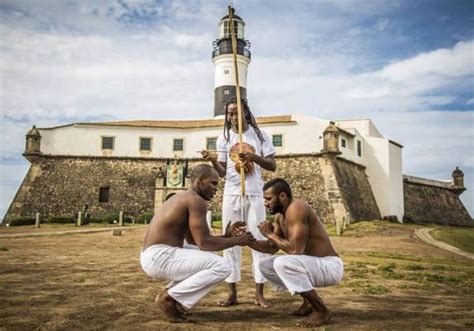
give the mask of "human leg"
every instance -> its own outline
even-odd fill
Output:
[[[301,255],[287,255],[276,258],[274,262],[275,271],[292,294],[297,293],[301,295],[304,301],[301,307],[295,313],[301,316],[308,315],[308,317],[300,323],[301,326],[314,327],[319,326],[329,321],[331,317],[331,313],[322,300],[313,288],[333,285],[338,283],[342,279],[343,269],[342,261],[337,257],[323,257],[323,258]]]
[[[183,306],[189,309],[197,303],[201,298],[207,294],[212,286],[224,280],[230,273],[230,265],[225,259],[215,254],[194,249],[189,249],[174,247],[163,245],[156,245],[150,250],[148,249],[142,253],[141,260],[144,271],[150,276],[154,278],[167,279],[172,281],[173,286],[166,291],[168,295]],[[165,301],[170,299],[164,295]]]
[[[241,280],[241,258],[242,250],[240,246],[235,246],[228,249],[225,249],[222,256],[231,264],[231,274],[224,280],[227,284],[228,292],[227,298],[217,303],[221,306],[229,306],[238,304],[237,297],[237,290],[236,283]],[[241,220],[239,201],[239,196],[229,195],[224,195],[223,199],[222,218],[222,231],[225,231],[228,224]]]
[[[215,254],[208,252],[204,252],[196,250],[186,250],[192,252],[188,257],[184,258],[181,256],[176,255],[169,263],[170,274],[176,275],[174,280],[182,280],[177,284],[168,290],[169,295],[177,301],[184,307],[188,309],[192,308],[197,302],[209,292],[212,286],[224,280],[230,273],[230,266],[226,260]]]
[[[266,239],[261,233],[257,225],[265,220],[265,210],[263,197],[259,196],[248,196],[246,201],[247,211],[246,210],[248,229],[257,240],[264,240]],[[256,285],[255,300],[255,304],[265,308],[271,307],[271,304],[264,298],[264,284],[266,280],[259,268],[260,262],[261,260],[271,256],[270,254],[267,254],[251,249],[252,259],[252,272]]]
[[[274,267],[274,260],[280,256],[273,255],[262,259],[259,262],[259,270],[270,284],[275,291],[283,291],[287,290],[287,289],[281,279],[278,275]]]
[[[332,314],[319,296],[314,289],[306,292],[299,293],[303,298],[305,300],[310,303],[313,309],[307,316],[305,319],[297,324],[298,326],[311,327],[318,327],[330,321]]]

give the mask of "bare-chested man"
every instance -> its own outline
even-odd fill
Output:
[[[241,246],[248,245],[256,241],[249,231],[237,236],[231,236],[232,227],[228,227],[225,234],[219,237],[210,235],[206,219],[206,203],[213,197],[217,190],[218,180],[218,173],[208,164],[199,164],[191,172],[191,188],[175,195],[167,201],[163,205],[154,216],[147,230],[141,255],[141,265],[146,274],[153,278],[166,279],[172,281],[164,291],[157,296],[156,302],[169,320],[175,322],[186,322],[183,309],[190,309],[203,297],[208,293],[213,285],[223,281],[231,272],[231,267],[227,260],[216,254],[206,251],[218,251],[237,245]],[[185,237],[188,243],[197,245],[199,249],[193,248],[184,244]]]
[[[258,242],[249,246],[260,251],[272,254],[281,249],[289,255],[276,255],[260,260],[259,269],[276,290],[288,290],[292,295],[298,293],[304,300],[302,306],[292,314],[300,316],[308,316],[298,326],[316,327],[326,323],[331,319],[331,313],[313,288],[335,285],[340,282],[343,276],[343,263],[334,249],[323,225],[312,209],[305,201],[298,199],[293,199],[290,187],[287,182],[280,178],[276,178],[266,183],[263,188],[264,192],[265,205],[269,213],[275,215],[275,223],[263,222],[258,226],[261,232],[268,240]]]

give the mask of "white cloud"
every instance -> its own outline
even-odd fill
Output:
[[[416,57],[412,58],[388,65],[375,75],[394,82],[414,80],[429,80],[436,79],[436,76],[447,77],[447,78],[454,77],[466,76],[474,74],[474,41],[458,42],[452,49],[441,49],[417,55]]]

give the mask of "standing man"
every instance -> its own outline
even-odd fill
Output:
[[[227,227],[224,236],[216,237],[210,235],[206,220],[206,213],[207,201],[211,200],[216,192],[219,178],[217,172],[208,164],[199,164],[191,172],[191,188],[175,195],[165,202],[152,219],[146,233],[140,259],[141,265],[146,274],[153,278],[166,279],[172,281],[164,291],[156,297],[156,301],[167,318],[173,322],[186,322],[183,308],[190,309],[203,297],[209,292],[212,286],[222,281],[229,276],[231,269],[228,261],[216,254],[206,251],[217,251],[238,245],[243,246],[256,241],[248,231],[238,236],[231,236],[232,227]],[[190,245],[184,245],[185,237],[188,243],[197,245],[199,249],[194,248]]]
[[[232,99],[225,105],[225,120],[223,133],[217,138],[217,157],[212,155],[207,151],[201,151],[204,159],[210,161],[221,177],[225,177],[225,182],[222,212],[223,229],[229,222],[233,224],[237,221],[246,221],[248,230],[258,239],[265,239],[256,226],[265,219],[265,210],[262,191],[263,183],[261,168],[271,171],[276,171],[276,164],[274,159],[275,149],[268,134],[260,130],[251,112],[246,99],[241,98],[242,110],[242,139],[244,147],[244,152],[239,154],[238,113],[236,99]],[[220,303],[221,306],[229,306],[237,304],[237,294],[236,283],[241,280],[241,247],[233,247],[224,251],[224,257],[230,260],[232,264],[232,271],[229,277],[225,280],[228,284],[229,293],[228,298]],[[252,270],[256,285],[255,303],[266,308],[270,306],[264,297],[263,291],[265,279],[258,268],[259,261],[268,255],[252,249],[252,257],[253,265]],[[241,185],[240,166],[245,166],[245,196],[243,202],[241,195]],[[242,220],[241,209],[244,205],[245,214]]]
[[[277,177],[264,185],[264,197],[267,210],[275,216],[274,223],[264,222],[258,225],[261,232],[268,240],[258,242],[249,246],[260,251],[273,254],[280,249],[288,254],[268,257],[260,261],[259,268],[275,289],[280,290],[288,290],[292,295],[299,294],[304,300],[302,306],[292,314],[300,316],[309,316],[299,324],[299,326],[316,327],[326,323],[331,319],[331,313],[313,287],[322,287],[334,285],[340,282],[343,276],[343,263],[331,244],[329,237],[323,225],[309,205],[305,201],[298,199],[293,199],[291,190],[287,182]]]

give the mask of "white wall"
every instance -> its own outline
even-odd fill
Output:
[[[234,69],[233,57],[232,54],[226,54],[215,57],[213,60],[215,67],[215,72],[214,87],[225,86],[235,86]],[[246,88],[247,86],[247,77],[248,65],[251,60],[244,56],[238,55],[237,58],[238,65],[239,83],[240,86]],[[225,67],[229,69],[229,73],[225,75],[224,71]]]
[[[366,151],[366,144],[364,139],[362,135],[356,130],[354,130],[354,136],[345,133],[340,131],[339,144],[339,149],[341,152],[341,156],[344,158],[359,164],[365,165],[367,164],[366,157],[367,152]],[[360,141],[362,146],[362,152],[360,157],[357,153],[357,141]],[[346,148],[342,147],[341,139],[346,139]]]
[[[399,221],[402,221],[404,212],[403,197],[403,188],[402,159],[401,148],[389,142],[389,139],[374,137],[366,137],[367,149],[368,151],[366,160],[367,164],[366,172],[382,217],[387,216],[396,215]]]
[[[192,129],[176,129],[114,126],[99,126],[79,124],[74,125],[49,129],[39,129],[42,136],[41,150],[44,154],[63,155],[123,156],[134,157],[172,157],[176,154],[181,157],[191,158],[199,156],[198,151],[206,148],[206,137],[217,137],[222,131],[223,127],[215,127]],[[301,115],[291,115],[294,122],[288,123],[264,124],[259,127],[270,135],[281,134],[283,138],[283,146],[276,149],[278,154],[319,153],[323,147],[323,132],[328,125],[330,121]],[[365,143],[363,137],[355,130],[355,137],[343,134],[347,142],[347,148],[340,148],[342,157],[366,166],[366,158]],[[114,151],[101,150],[101,136],[115,136]],[[139,152],[139,137],[152,138],[152,152]],[[174,138],[184,139],[184,152],[176,152],[172,150]],[[362,141],[362,157],[357,156],[357,140]]]
[[[39,130],[42,137],[41,144],[41,150],[43,154],[64,155],[120,156],[139,157],[172,157],[176,154],[181,157],[191,158],[200,157],[199,151],[206,148],[206,137],[217,137],[222,129],[221,127],[209,128],[189,129],[185,131],[177,129],[120,127],[90,126],[77,125],[47,130]],[[114,150],[110,152],[101,150],[101,136],[115,136]],[[152,138],[152,149],[150,153],[144,153],[139,151],[139,137],[148,137]],[[173,152],[173,138],[184,138],[184,152]]]
[[[390,215],[390,193],[389,164],[388,141],[387,139],[375,137],[366,137],[367,147],[366,159],[367,165],[366,171],[370,185],[371,185],[373,193],[382,217]]]
[[[402,154],[402,148],[389,142],[389,160],[390,164],[389,168],[390,184],[390,215],[396,215],[401,223],[404,215],[404,195],[403,191]]]
[[[342,128],[347,129],[354,128],[358,130],[363,136],[369,136],[383,138],[383,136],[378,130],[375,126],[370,119],[363,119],[359,120],[339,120],[335,122]]]

